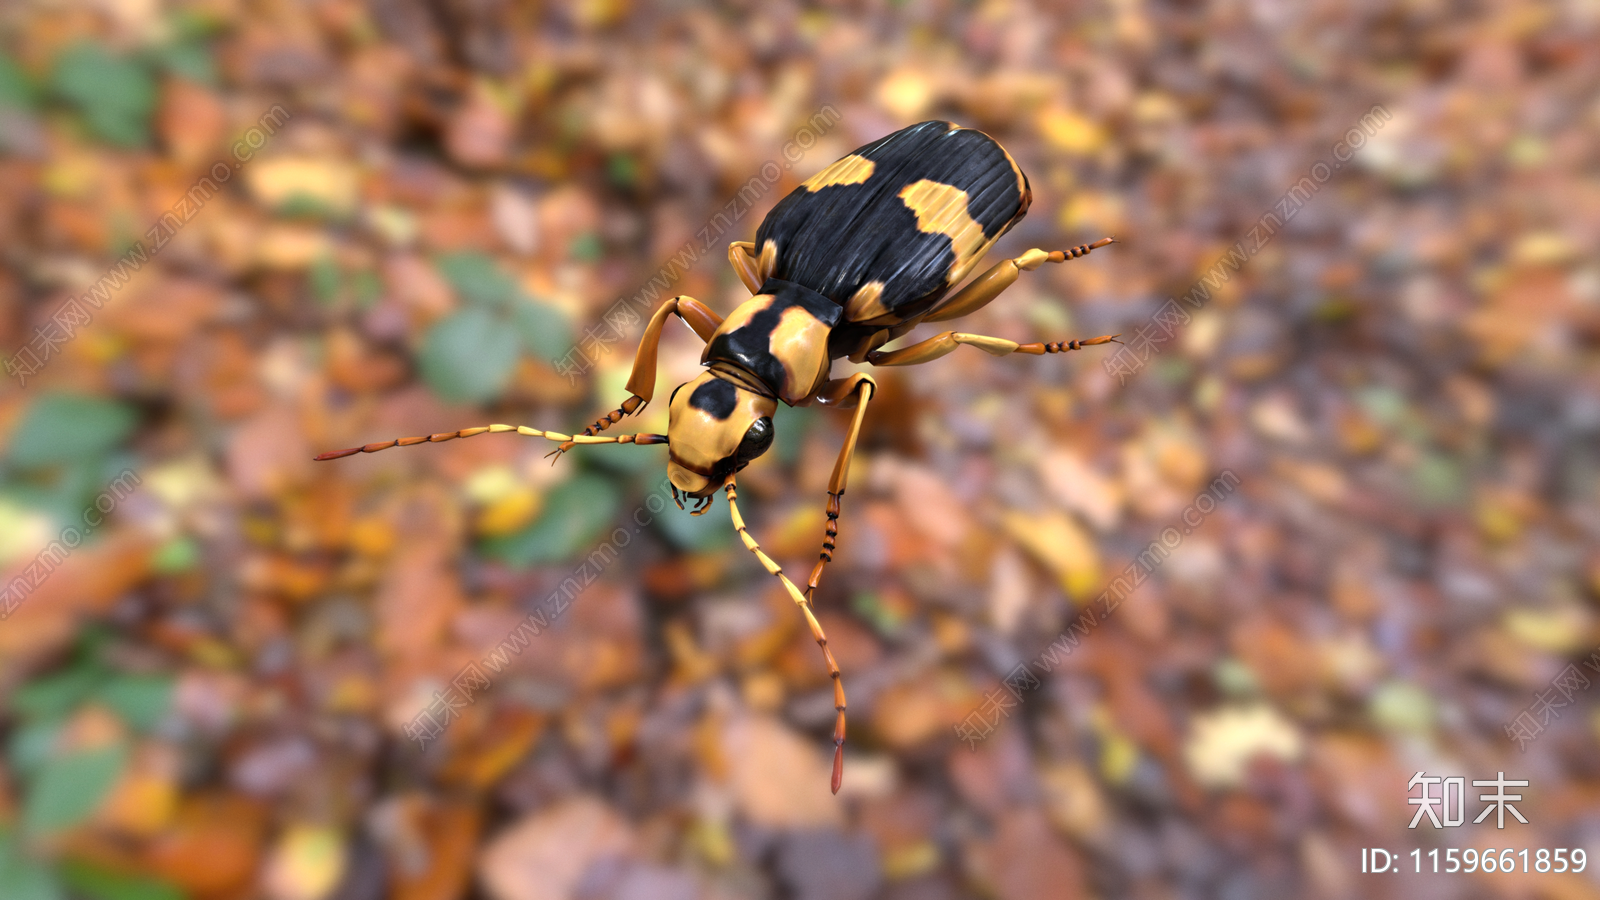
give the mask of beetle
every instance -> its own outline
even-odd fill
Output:
[[[988,134],[943,121],[928,121],[899,130],[852,152],[809,178],[777,204],[759,226],[754,241],[730,244],[729,263],[753,295],[724,319],[690,296],[676,296],[657,308],[645,328],[626,387],[629,398],[576,435],[501,424],[381,442],[319,455],[317,461],[487,433],[515,433],[559,442],[555,457],[582,443],[668,444],[667,470],[675,501],[694,500],[694,516],[704,513],[719,489],[726,494],[733,528],[766,570],[781,581],[821,648],[834,686],[836,714],[831,788],[836,794],[842,782],[847,705],[840,671],[811,605],[823,571],[832,558],[850,462],[876,383],[866,372],[830,379],[831,362],[839,357],[880,367],[924,364],[967,344],[995,356],[1053,354],[1116,341],[1117,335],[1053,342],[1017,343],[1003,338],[950,331],[896,350],[881,349],[922,323],[959,319],[993,301],[1025,271],[1078,258],[1116,241],[1110,237],[1056,252],[1033,249],[997,263],[947,298],[999,239],[1025,216],[1033,197],[1028,179],[1011,155]],[[772,446],[777,402],[855,410],[830,478],[822,548],[803,592],[751,536],[737,506],[736,474]],[[599,434],[644,407],[654,398],[658,346],[665,323],[676,314],[705,342],[701,375],[675,388],[669,398],[669,434]]]

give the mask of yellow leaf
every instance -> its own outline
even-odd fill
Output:
[[[901,120],[909,120],[919,116],[931,103],[935,93],[934,86],[928,78],[915,69],[903,69],[889,75],[879,86],[877,96],[878,104]]]
[[[1038,121],[1038,128],[1046,140],[1053,148],[1068,153],[1083,155],[1093,153],[1103,145],[1105,140],[1104,132],[1092,121],[1063,108],[1050,108],[1041,112]]]
[[[1248,707],[1230,707],[1197,716],[1184,750],[1186,761],[1197,782],[1207,787],[1232,787],[1242,783],[1249,761],[1260,753],[1286,762],[1298,759],[1303,749],[1303,737],[1293,724],[1270,706],[1259,704]]]
[[[273,900],[323,900],[337,887],[345,868],[345,850],[343,837],[337,829],[327,826],[296,824],[286,830],[272,853],[264,878],[267,895]]]
[[[1574,605],[1564,605],[1550,609],[1513,609],[1505,614],[1504,625],[1514,638],[1534,648],[1554,653],[1563,654],[1589,646],[1592,642],[1591,633],[1593,622],[1593,616],[1582,608]]]
[[[292,200],[305,200],[336,213],[348,213],[354,210],[358,199],[358,178],[354,167],[340,160],[285,156],[255,160],[247,168],[247,180],[252,193],[261,204],[274,209],[285,206]]]
[[[1100,564],[1096,548],[1083,529],[1064,513],[1052,511],[1036,515],[1011,510],[1004,515],[1003,524],[1006,531],[1026,551],[1055,574],[1064,591],[1074,599],[1081,599],[1089,594],[1100,582]]]

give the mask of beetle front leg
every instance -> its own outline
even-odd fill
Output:
[[[842,497],[847,485],[848,472],[868,404],[876,389],[875,381],[868,375],[860,373],[830,381],[817,392],[817,401],[823,405],[844,408],[855,407],[856,411],[830,478],[826,511],[827,520],[822,550],[809,578],[806,593],[808,601],[813,599],[825,566],[831,561],[836,545]]]
[[[702,340],[708,340],[722,321],[721,317],[692,297],[681,295],[670,299],[658,307],[648,324],[637,351],[633,368],[626,389],[632,394],[621,406],[598,419],[580,434],[594,436],[628,415],[636,413],[649,403],[653,397],[657,370],[658,347],[664,325],[669,316],[676,315],[683,319]],[[575,442],[566,442],[546,456],[558,456],[575,446]]]
[[[962,317],[975,312],[993,300],[1016,281],[1022,271],[1030,271],[1048,263],[1058,263],[1088,255],[1092,251],[1116,242],[1114,238],[1108,237],[1089,244],[1081,245],[1062,251],[1047,252],[1039,249],[1030,249],[1019,257],[1001,261],[976,278],[922,319],[927,322],[943,321]]]

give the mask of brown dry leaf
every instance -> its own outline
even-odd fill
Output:
[[[752,823],[777,828],[837,827],[843,823],[843,811],[830,793],[831,749],[793,731],[779,719],[765,715],[741,715],[728,720],[721,732],[722,755],[728,762],[736,806]]]
[[[222,900],[233,896],[256,877],[265,825],[265,812],[256,804],[236,795],[203,795],[185,800],[172,826],[151,843],[144,854],[151,871],[181,888],[200,900]]]
[[[1321,463],[1303,462],[1280,458],[1273,461],[1274,471],[1314,499],[1329,506],[1336,506],[1344,501],[1348,493],[1348,484],[1342,472],[1333,466]]]
[[[968,848],[968,869],[974,880],[999,900],[1078,900],[1086,895],[1083,865],[1076,852],[1053,833],[1042,812],[1033,807],[1025,807],[1000,817],[993,839],[975,842]]]
[[[450,117],[445,130],[444,144],[452,159],[468,168],[488,168],[504,164],[508,158],[514,123],[502,100],[494,96],[492,89],[484,82],[476,82],[469,91],[465,104]]]
[[[1030,598],[1036,595],[1036,585],[1027,563],[1015,548],[1008,545],[1002,547],[995,555],[991,570],[987,604],[990,621],[998,632],[1008,636],[1014,634],[1029,603]]]
[[[419,872],[410,872],[403,866],[395,866],[390,873],[394,881],[390,900],[460,900],[468,890],[474,855],[482,823],[482,815],[474,805],[466,803],[448,803],[426,812],[421,823],[420,836],[424,842],[427,865]]]
[[[965,678],[952,672],[938,672],[902,681],[884,690],[872,707],[872,725],[874,733],[890,747],[903,751],[921,744],[937,736],[953,735],[954,727],[983,704],[983,695]]]
[[[1246,664],[1268,693],[1277,696],[1293,694],[1314,686],[1319,680],[1319,663],[1313,647],[1305,641],[1295,629],[1266,615],[1256,615],[1245,620],[1233,629],[1230,639],[1231,648]]]
[[[1069,510],[1082,516],[1090,525],[1102,532],[1115,528],[1120,522],[1124,498],[1120,485],[1113,479],[1102,475],[1072,450],[1056,449],[1041,455],[1035,464],[1035,469],[1045,487],[1051,492],[1052,496]]]
[[[110,604],[149,575],[151,554],[157,545],[151,536],[141,533],[115,533],[102,543],[77,549],[11,612],[0,629],[0,659],[12,664],[48,654],[69,639],[80,616],[103,613]],[[17,562],[5,574],[4,582],[11,585],[24,575],[31,558]]]
[[[271,406],[238,426],[230,437],[227,452],[227,465],[231,483],[240,494],[247,497],[267,497],[284,491],[303,480],[311,473],[313,451],[301,428],[299,417],[293,409],[285,406]]]
[[[1044,798],[1044,808],[1052,824],[1069,836],[1092,846],[1103,846],[1107,841],[1110,810],[1105,795],[1087,767],[1077,760],[1048,765],[1041,770],[1039,778]]]
[[[907,463],[898,463],[887,467],[897,503],[907,524],[926,540],[939,547],[951,548],[961,543],[970,530],[971,520],[967,505],[954,495],[947,480],[926,467]]]
[[[173,77],[167,80],[163,86],[157,122],[157,129],[164,143],[178,162],[187,165],[199,162],[220,144],[227,126],[226,111],[220,98],[209,89],[186,79]]]
[[[456,572],[446,557],[446,549],[438,540],[427,538],[399,549],[379,588],[375,602],[378,630],[376,644],[382,651],[404,657],[420,657],[437,645],[464,602]]]
[[[333,245],[324,229],[308,225],[276,223],[265,226],[251,237],[249,258],[252,263],[268,270],[301,271],[316,261],[330,255]]]
[[[571,900],[573,891],[591,865],[600,860],[630,856],[637,842],[630,824],[602,800],[588,795],[579,795],[525,816],[493,838],[479,857],[478,872],[484,888],[493,900]]]

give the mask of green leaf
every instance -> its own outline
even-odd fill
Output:
[[[93,692],[106,677],[107,671],[94,663],[77,665],[65,671],[34,680],[22,686],[12,695],[10,707],[20,715],[31,718],[51,718],[65,716]]]
[[[64,894],[54,875],[46,865],[25,856],[13,837],[8,834],[0,834],[0,885],[4,886],[5,900],[64,900]]]
[[[99,805],[117,781],[126,763],[128,754],[126,747],[121,744],[72,752],[47,760],[33,780],[24,805],[23,821],[26,831],[36,834],[52,832],[71,827],[88,817]]]
[[[69,47],[57,60],[52,80],[55,93],[77,107],[96,136],[111,143],[126,146],[142,145],[148,141],[150,117],[156,103],[156,84],[150,72],[136,61],[112,55],[103,46],[90,42],[81,42]]]
[[[576,562],[593,550],[613,525],[620,503],[620,495],[611,478],[583,473],[555,487],[546,498],[545,508],[538,519],[520,532],[486,542],[484,553],[515,567],[566,561]]]
[[[315,298],[324,305],[331,305],[338,297],[342,281],[342,277],[336,262],[327,254],[313,260],[308,270],[309,285]]]
[[[727,514],[717,515],[715,510],[709,510],[700,516],[693,516],[689,512],[677,509],[676,504],[668,501],[666,508],[656,514],[650,525],[671,543],[681,549],[693,551],[708,551],[731,545],[735,534],[728,520]]]
[[[63,718],[25,722],[12,730],[8,740],[7,757],[14,771],[23,778],[31,778],[49,759],[65,721]]]
[[[0,53],[0,108],[6,107],[25,110],[32,109],[35,101],[35,93],[31,80],[26,73],[7,56]]]
[[[75,892],[93,900],[184,900],[184,895],[179,889],[163,881],[130,874],[116,872],[74,861],[70,861],[63,866],[61,873],[65,881]]]
[[[43,467],[66,461],[79,461],[99,456],[122,442],[135,426],[136,414],[131,408],[115,401],[84,395],[56,393],[42,396],[31,405],[13,435],[8,454],[10,462],[25,468]]]
[[[1461,501],[1467,493],[1467,479],[1462,467],[1457,461],[1441,455],[1425,452],[1419,456],[1411,470],[1414,493],[1420,504],[1434,507],[1447,506]]]
[[[592,232],[586,232],[575,237],[569,248],[569,255],[575,260],[582,262],[596,262],[604,256],[604,246],[598,235]]]
[[[774,444],[770,452],[777,461],[784,465],[791,465],[797,461],[806,436],[818,418],[818,413],[815,407],[790,407],[785,404],[779,403],[772,419],[775,431]]]
[[[522,293],[516,281],[500,269],[493,259],[485,254],[467,251],[442,255],[436,261],[437,268],[463,302],[488,306],[501,306],[517,298]]]
[[[604,472],[622,475],[637,475],[663,471],[666,456],[665,452],[655,452],[632,445],[610,444],[594,444],[572,451],[577,458],[569,461]],[[613,427],[615,431],[630,430],[625,418],[622,423]]]
[[[167,541],[153,552],[150,561],[153,571],[160,574],[170,574],[192,570],[200,562],[200,549],[194,540],[186,536],[180,536]]]
[[[158,723],[168,710],[173,688],[173,680],[164,676],[138,675],[119,675],[106,682],[97,695],[98,700],[108,706],[136,730],[148,731]]]
[[[170,43],[156,51],[154,61],[169,73],[200,84],[213,85],[217,83],[217,72],[210,48],[201,40],[183,40]]]
[[[466,308],[434,324],[424,339],[419,362],[420,371],[427,384],[444,400],[454,403],[481,403],[498,395],[509,381],[517,360],[517,336],[504,320],[482,308]]]
[[[383,293],[383,285],[377,274],[370,270],[362,270],[352,274],[351,289],[359,309],[368,309],[379,300]]]
[[[574,347],[572,328],[567,316],[554,306],[533,300],[520,300],[511,307],[514,324],[523,347],[530,356],[543,361],[551,361],[564,356]]]

